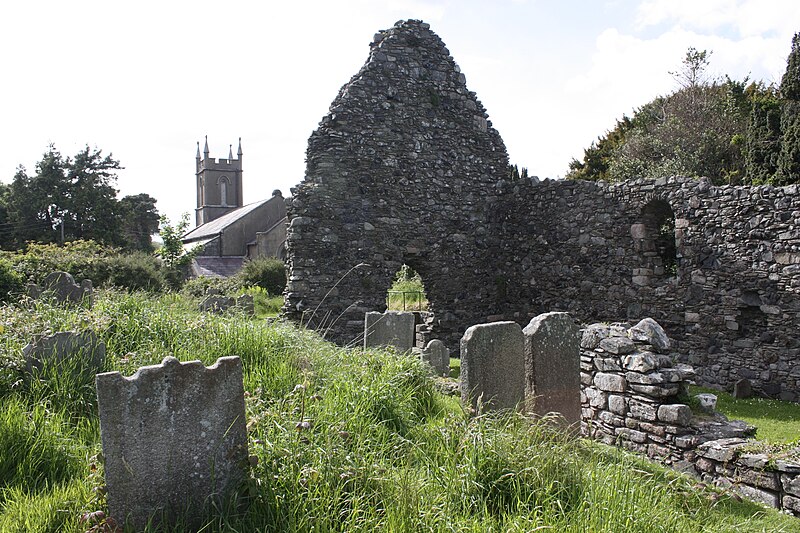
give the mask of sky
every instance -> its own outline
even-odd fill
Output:
[[[800,2],[794,0],[436,0],[150,1],[27,0],[0,4],[0,181],[10,183],[19,164],[32,171],[51,142],[63,155],[74,155],[87,145],[112,154],[125,168],[117,173],[120,196],[145,192],[156,198],[158,210],[173,221],[195,209],[195,144],[207,135],[211,157],[226,157],[242,137],[245,203],[267,198],[278,188],[286,196],[304,177],[306,143],[340,89],[367,59],[372,35],[402,19],[423,19],[443,40],[506,143],[511,162],[542,178],[562,178],[571,160],[626,113],[678,87],[673,77],[689,47],[710,51],[709,75],[778,83],[784,71],[793,33],[800,31]]]

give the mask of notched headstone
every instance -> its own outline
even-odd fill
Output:
[[[160,365],[141,367],[132,377],[124,377],[118,372],[98,373],[96,380],[109,514],[118,522],[139,530],[151,519],[168,521],[182,513],[191,520],[201,516],[204,507],[227,496],[240,485],[247,475],[247,444],[241,360],[237,357],[222,357],[208,369],[199,361],[181,363],[173,357],[166,357]]]
[[[413,313],[407,312],[396,312],[388,311],[384,313],[376,312],[365,313],[364,348],[385,346],[395,347],[399,352],[410,352],[414,346],[415,334],[415,318]]]
[[[580,331],[568,313],[552,312],[535,316],[523,330],[525,351],[526,399],[526,406],[529,411],[541,416],[551,413],[560,414],[563,422],[577,427],[581,420],[580,389],[580,348],[581,340]]]
[[[462,402],[475,408],[480,402],[485,409],[517,408],[524,399],[525,385],[525,373],[522,330],[516,322],[507,321],[475,325],[467,329],[461,340],[460,350],[461,362],[461,394]]]
[[[69,305],[78,305],[83,304],[91,307],[93,303],[93,289],[91,280],[85,279],[79,284],[76,283],[72,275],[66,272],[57,271],[47,275],[39,286],[30,282],[26,287],[26,295],[32,299],[51,298],[60,303],[65,303]]]
[[[23,348],[23,354],[28,372],[41,372],[46,369],[56,369],[78,374],[85,372],[96,373],[102,370],[104,365],[106,352],[104,343],[98,339],[94,332],[88,330],[79,333],[70,331],[60,332],[47,336],[41,336],[35,339]]]

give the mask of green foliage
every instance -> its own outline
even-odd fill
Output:
[[[746,142],[746,174],[750,182],[756,184],[769,183],[777,172],[781,138],[781,104],[775,87],[754,83],[748,88],[752,105],[752,109],[747,129]]]
[[[567,177],[573,179],[620,181],[637,177],[658,178],[676,175],[709,177],[716,184],[766,184],[785,185],[800,181],[800,117],[800,75],[800,39],[797,34],[794,39],[780,91],[761,82],[737,81],[727,76],[723,79],[710,79],[706,74],[711,52],[689,48],[678,72],[672,73],[679,88],[669,95],[658,97],[635,111],[632,118],[623,117],[614,128],[587,148],[581,161],[572,160]]]
[[[242,290],[243,286],[240,279],[236,277],[225,278],[221,277],[215,277],[199,276],[190,279],[185,282],[181,288],[182,293],[195,298],[202,298],[210,294],[232,295]]]
[[[14,268],[29,281],[39,283],[49,274],[55,271],[64,271],[70,273],[76,280],[91,279],[93,283],[98,286],[108,281],[109,277],[109,267],[106,259],[117,254],[117,250],[91,241],[76,240],[68,242],[61,246],[52,243],[46,244],[29,243],[24,253],[7,255],[14,264]]]
[[[0,302],[6,301],[13,294],[21,292],[23,288],[24,277],[15,270],[12,263],[8,260],[0,256]]]
[[[428,302],[421,276],[409,266],[404,264],[396,274],[387,296],[387,308],[390,310],[424,310],[428,309]]]
[[[161,246],[155,251],[155,255],[161,258],[164,268],[164,277],[167,286],[175,290],[179,289],[186,280],[188,268],[198,250],[188,251],[184,249],[182,238],[189,226],[189,213],[184,213],[177,225],[173,226],[166,216],[162,216],[160,220],[159,234],[162,241]]]
[[[154,231],[153,218],[157,216],[154,199],[147,195],[138,195],[117,200],[116,171],[122,168],[119,161],[111,155],[104,156],[101,150],[85,147],[72,158],[64,156],[51,144],[36,164],[35,173],[31,175],[20,165],[7,192],[0,191],[0,244],[5,249],[22,248],[26,242],[49,243],[74,240],[93,240],[109,245],[146,250],[149,246],[149,236]]]
[[[151,255],[140,251],[127,254],[122,254],[109,257],[106,261],[109,273],[108,281],[111,285],[129,290],[160,291],[165,283],[158,261]]]
[[[256,258],[245,262],[237,277],[244,286],[257,286],[263,288],[271,295],[279,295],[283,293],[286,285],[286,265],[282,260],[274,258],[267,258]]]

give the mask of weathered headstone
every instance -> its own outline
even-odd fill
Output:
[[[374,312],[367,312],[365,316],[364,348],[382,346],[390,346],[395,348],[400,352],[410,352],[414,346],[415,334],[415,318],[412,312],[396,312],[388,311],[384,313]]]
[[[421,358],[429,364],[433,368],[435,376],[447,376],[449,373],[449,351],[441,340],[435,339],[428,342],[427,346],[421,351]]]
[[[248,315],[253,315],[255,312],[255,308],[254,299],[252,295],[248,294],[243,294],[235,299],[235,307],[240,310],[244,313]]]
[[[483,409],[515,408],[524,400],[525,384],[524,350],[522,329],[514,322],[507,321],[475,325],[467,329],[461,340],[460,348],[461,366],[461,396],[463,404],[477,407],[480,402]]]
[[[61,303],[66,303],[72,305],[84,304],[90,307],[93,303],[93,290],[91,280],[85,279],[78,285],[70,273],[57,271],[47,275],[40,285],[30,283],[26,287],[26,292],[29,297],[33,299],[39,299],[43,297],[50,297]]]
[[[104,343],[98,339],[94,332],[88,330],[80,333],[70,331],[60,332],[47,336],[38,337],[23,348],[23,354],[28,372],[43,371],[45,367],[62,369],[76,373],[86,372],[97,373],[103,369],[106,351]]]
[[[173,357],[166,357],[160,365],[141,367],[132,377],[124,377],[118,372],[98,373],[96,380],[109,513],[118,522],[139,531],[150,518],[167,521],[185,511],[190,519],[199,517],[204,506],[223,498],[238,487],[247,474],[247,443],[241,360],[237,357],[222,357],[208,369],[199,361],[181,363]]]
[[[751,382],[745,378],[737,381],[734,385],[733,393],[733,397],[739,399],[745,399],[751,397],[753,394]]]
[[[568,313],[552,312],[534,317],[523,330],[525,351],[526,406],[529,411],[542,416],[552,412],[560,414],[566,424],[578,426],[581,419],[580,347],[581,339],[579,330]]]

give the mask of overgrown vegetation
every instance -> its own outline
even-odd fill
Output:
[[[708,78],[706,71],[712,53],[689,48],[678,72],[672,73],[679,87],[672,94],[658,97],[634,111],[632,117],[623,116],[614,127],[585,150],[583,159],[571,161],[568,177],[574,179],[618,181],[640,177],[658,178],[676,175],[709,177],[715,184],[765,184],[783,185],[800,182],[800,88],[800,33],[793,38],[786,71],[778,88],[759,81]]]
[[[100,450],[96,403],[90,375],[36,383],[23,381],[18,351],[35,333],[90,326],[108,345],[107,369],[130,375],[142,365],[160,362],[166,354],[211,364],[220,356],[239,355],[243,363],[250,452],[259,459],[243,492],[249,505],[236,511],[234,507],[208,512],[205,531],[610,531],[796,531],[796,519],[693,486],[693,481],[614,449],[566,436],[513,414],[467,417],[456,399],[439,395],[419,360],[384,351],[354,352],[328,344],[314,334],[283,324],[270,325],[235,315],[198,314],[192,301],[177,294],[158,296],[105,290],[98,293],[94,308],[70,310],[39,302],[31,309],[0,306],[2,379],[0,389],[0,531],[81,533],[90,527],[79,519],[87,513],[102,510],[102,464],[95,459]]]
[[[387,296],[387,308],[390,310],[428,310],[428,302],[421,276],[409,266],[404,264],[397,273],[389,290]]]

